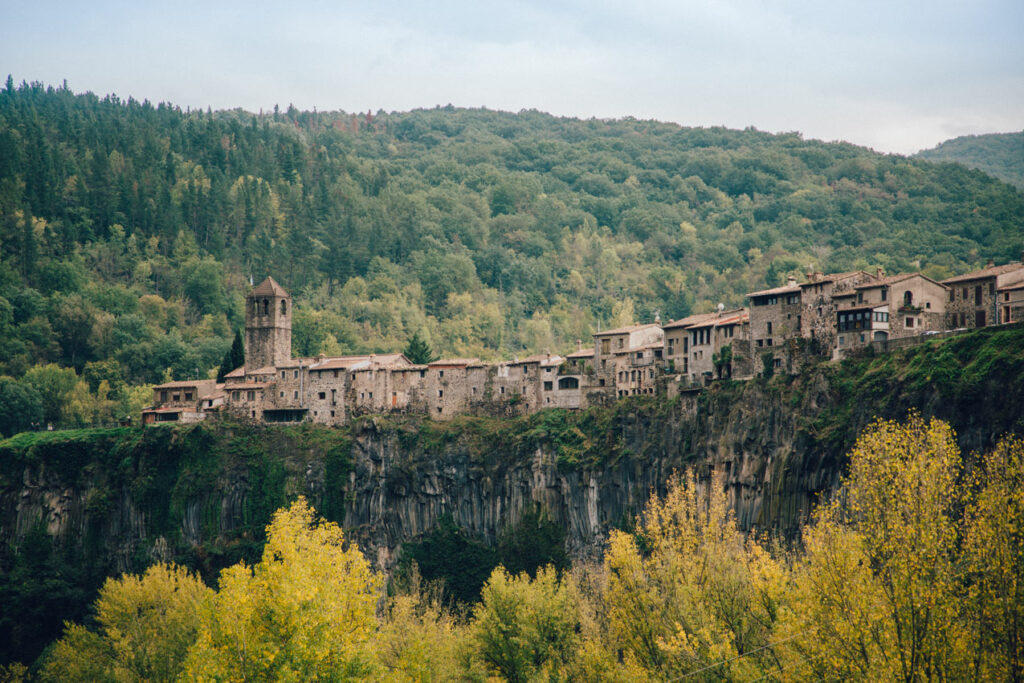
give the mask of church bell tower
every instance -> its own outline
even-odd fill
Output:
[[[255,370],[268,366],[275,366],[289,360],[291,356],[291,328],[292,306],[291,297],[272,277],[268,277],[249,293],[246,299],[246,326],[245,370],[247,374]]]

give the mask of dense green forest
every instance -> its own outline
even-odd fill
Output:
[[[651,121],[556,118],[536,111],[509,113],[451,108],[392,113],[195,111],[32,83],[16,86],[10,76],[0,92],[0,337],[0,393],[25,406],[9,425],[46,421],[80,425],[127,416],[146,398],[129,387],[172,377],[206,376],[220,365],[242,320],[242,300],[250,279],[272,274],[296,297],[293,352],[303,354],[400,350],[416,331],[440,354],[504,357],[526,350],[565,351],[600,327],[742,303],[743,294],[813,266],[827,271],[879,265],[892,272],[919,268],[932,277],[950,276],[986,261],[1014,258],[1020,251],[1024,194],[975,170],[871,152],[853,145],[802,140],[801,135],[684,127]]]
[[[1024,130],[1023,132],[964,136],[945,141],[934,148],[919,152],[916,157],[932,161],[947,161],[958,162],[970,168],[981,170],[1020,188],[1024,188]]]

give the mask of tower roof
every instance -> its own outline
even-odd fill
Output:
[[[263,296],[289,297],[290,296],[273,278],[269,276],[252,290],[252,295]]]

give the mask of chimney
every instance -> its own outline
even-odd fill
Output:
[[[805,276],[807,281],[814,281],[814,278],[815,272],[812,267],[810,269],[806,271]]]
[[[661,321],[660,312],[656,312],[654,318],[654,323],[660,325]]]
[[[582,351],[582,340],[577,338],[576,343],[576,351]]]
[[[796,284],[796,279],[794,276],[790,275],[787,279],[787,285],[790,286],[795,286]]]
[[[880,279],[884,277],[885,276],[885,272],[881,267],[877,267],[876,270],[876,277]]]
[[[986,268],[991,268],[995,266],[994,260],[990,258],[987,263]]]

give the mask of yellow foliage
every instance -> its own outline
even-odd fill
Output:
[[[722,477],[716,477],[702,488],[693,474],[686,481],[674,478],[664,499],[653,495],[642,516],[637,534],[643,546],[643,553],[634,536],[614,531],[605,558],[608,586],[603,595],[610,646],[623,651],[625,661],[647,670],[654,677],[673,677],[707,671],[707,677],[760,677],[770,665],[770,650],[762,649],[768,641],[786,579],[781,567],[754,539],[746,539],[737,528],[727,503]]]
[[[251,568],[240,563],[221,573],[220,589],[204,617],[197,642],[189,655],[186,674],[194,680],[269,680],[298,681],[354,679],[367,673],[370,662],[365,648],[376,627],[374,611],[382,583],[354,544],[346,544],[341,529],[335,524],[317,519],[314,511],[301,497],[289,509],[276,512],[267,530],[268,539],[260,563]]]
[[[199,614],[212,593],[197,577],[181,567],[159,564],[151,567],[141,576],[129,575],[106,581],[95,604],[98,632],[93,632],[80,625],[68,624],[64,637],[57,643],[43,670],[43,679],[51,680],[176,681],[199,626]]]

